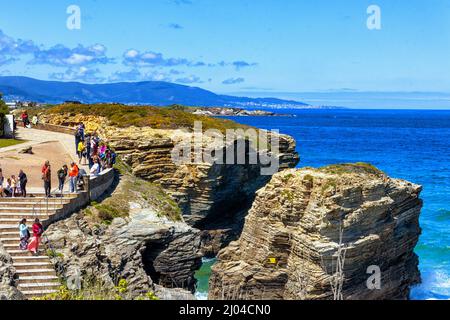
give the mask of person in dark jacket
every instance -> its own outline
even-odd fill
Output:
[[[61,193],[63,193],[64,184],[68,174],[68,167],[67,165],[63,165],[57,172],[58,179],[59,183],[59,187],[58,188]]]
[[[22,197],[26,197],[27,195],[26,189],[27,183],[28,182],[27,175],[22,171],[24,170],[20,170],[18,176],[20,184],[20,189]]]

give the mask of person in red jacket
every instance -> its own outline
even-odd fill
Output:
[[[38,218],[36,218],[34,223],[32,227],[33,237],[28,245],[28,250],[32,252],[34,255],[38,255],[39,245],[44,229]]]
[[[48,162],[47,160],[41,170],[42,174],[42,178],[44,182],[44,188],[46,197],[50,197],[51,195],[51,168],[49,160]]]

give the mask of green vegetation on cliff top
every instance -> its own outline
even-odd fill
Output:
[[[119,159],[115,167],[119,175],[120,183],[111,195],[99,203],[93,201],[90,206],[84,210],[84,214],[92,218],[95,222],[109,225],[116,218],[123,217],[128,217],[130,212],[130,202],[141,203],[144,207],[152,207],[160,217],[166,217],[173,221],[182,221],[182,217],[181,210],[174,200],[165,192],[161,186],[144,180],[132,175],[131,170],[124,162]]]
[[[374,166],[368,163],[360,162],[352,164],[351,163],[343,164],[339,164],[326,166],[319,169],[321,171],[326,173],[335,174],[358,173],[366,173],[379,175],[384,173],[383,172]]]
[[[63,104],[54,106],[45,110],[45,113],[66,115],[70,114],[74,115],[79,114],[104,117],[108,119],[112,125],[120,127],[126,127],[131,126],[144,127],[148,126],[157,129],[194,128],[194,121],[201,121],[204,130],[211,129],[218,129],[223,131],[227,129],[246,128],[247,126],[239,124],[234,121],[199,115],[189,112],[190,107],[186,107],[177,105],[166,107],[142,106],[130,106],[119,104]]]

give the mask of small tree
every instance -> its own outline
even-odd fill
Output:
[[[0,93],[0,136],[3,136],[4,134],[4,123],[5,115],[9,113],[9,109],[8,107],[3,100],[3,95],[4,94]]]

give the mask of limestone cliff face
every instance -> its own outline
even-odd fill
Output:
[[[409,297],[410,286],[420,282],[417,257],[413,251],[421,231],[418,221],[422,203],[419,197],[422,187],[402,180],[392,179],[367,164],[334,166],[320,169],[286,170],[274,176],[268,185],[259,191],[245,222],[245,226],[240,239],[221,251],[210,281],[210,299],[334,299],[337,288],[342,287],[335,297],[343,299],[405,299]],[[377,267],[381,272],[379,289],[372,289],[377,287]],[[372,285],[370,290],[367,283],[372,274],[367,271],[376,273],[369,281]],[[337,266],[338,260],[344,264],[341,272]]]
[[[93,278],[99,279],[112,286],[122,279],[127,280],[133,298],[150,291],[155,292],[164,296],[167,292],[164,288],[179,288],[193,292],[196,281],[193,274],[201,265],[200,242],[200,232],[180,222],[161,221],[151,209],[144,209],[134,213],[129,219],[118,218],[107,228],[100,226],[93,226],[81,215],[75,215],[68,219],[56,223],[50,226],[46,233],[57,255],[53,260],[62,278],[67,279],[78,277],[83,281]],[[193,298],[185,292],[186,297]]]
[[[177,202],[182,210],[183,216],[187,223],[204,231],[202,241],[207,255],[215,255],[220,249],[239,236],[243,225],[243,219],[248,211],[254,198],[256,191],[262,187],[270,180],[270,176],[261,175],[261,164],[223,165],[218,164],[198,163],[177,165],[173,163],[171,155],[176,143],[193,134],[182,130],[169,130],[153,129],[148,127],[140,128],[136,127],[120,128],[108,125],[107,119],[98,117],[78,115],[47,115],[42,117],[43,121],[53,124],[71,126],[82,121],[86,124],[88,132],[96,131],[109,143],[113,146],[122,160],[130,166],[134,175],[143,179],[160,184]],[[299,155],[295,150],[296,144],[294,139],[285,135],[279,135],[280,152],[278,156],[280,164],[279,170],[295,167],[299,161]]]

